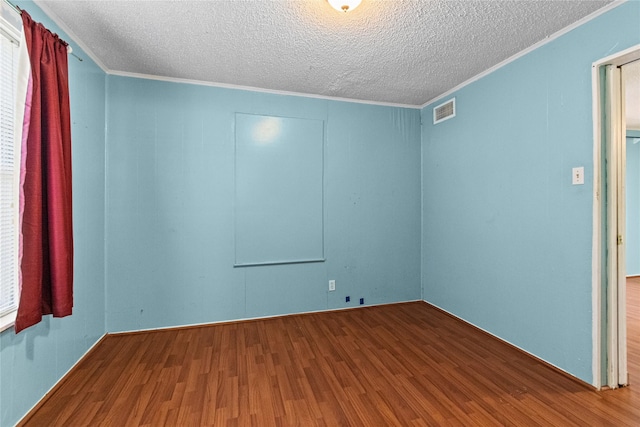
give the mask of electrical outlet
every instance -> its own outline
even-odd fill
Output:
[[[363,305],[364,303],[364,298],[360,298],[360,305]]]
[[[336,287],[335,286],[335,280],[329,280],[329,291],[335,291]]]
[[[346,302],[350,302],[350,296],[346,296],[345,300]]]

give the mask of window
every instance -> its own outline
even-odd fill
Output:
[[[20,170],[20,155],[21,143],[20,138],[16,133],[16,101],[19,35],[15,29],[0,17],[0,73],[2,77],[0,81],[0,331],[10,327],[14,322],[18,303],[19,241],[19,192]]]

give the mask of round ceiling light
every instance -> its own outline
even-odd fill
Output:
[[[358,7],[362,0],[327,0],[330,5],[335,9],[342,12],[346,12],[351,11]]]

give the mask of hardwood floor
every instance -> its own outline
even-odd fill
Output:
[[[632,387],[599,393],[544,364],[422,302],[409,303],[154,332],[107,336],[61,385],[22,425],[29,426],[370,426],[486,426],[501,425],[530,426],[640,426],[640,282],[630,285],[629,355]]]
[[[627,341],[628,347],[628,358],[629,380],[631,385],[640,389],[640,277],[636,277],[627,279],[627,319],[628,337]]]

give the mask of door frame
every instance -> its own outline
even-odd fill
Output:
[[[616,388],[627,383],[626,338],[626,311],[624,305],[626,301],[624,287],[619,287],[620,277],[617,250],[615,257],[615,268],[607,263],[606,254],[603,250],[603,244],[607,244],[609,248],[614,247],[619,231],[609,226],[609,217],[617,213],[620,204],[616,199],[619,192],[624,190],[624,167],[604,170],[605,164],[602,153],[607,151],[607,138],[603,137],[604,127],[603,118],[605,111],[605,104],[610,101],[607,93],[603,93],[603,73],[607,65],[618,67],[640,58],[640,44],[592,63],[593,133],[594,140],[593,151],[593,217],[592,262],[592,292],[593,384],[598,390],[603,387]],[[607,202],[610,198],[603,187],[605,174],[614,172],[607,184],[617,206],[608,206]],[[622,109],[618,109],[616,120],[620,123],[624,118],[620,116]],[[606,374],[603,375],[602,364],[605,360],[607,364]],[[624,149],[615,157],[624,159]],[[624,268],[624,248],[622,248],[622,264],[620,268]],[[606,218],[602,213],[606,209]],[[624,210],[624,202],[620,208]],[[606,273],[604,281],[602,273]]]

